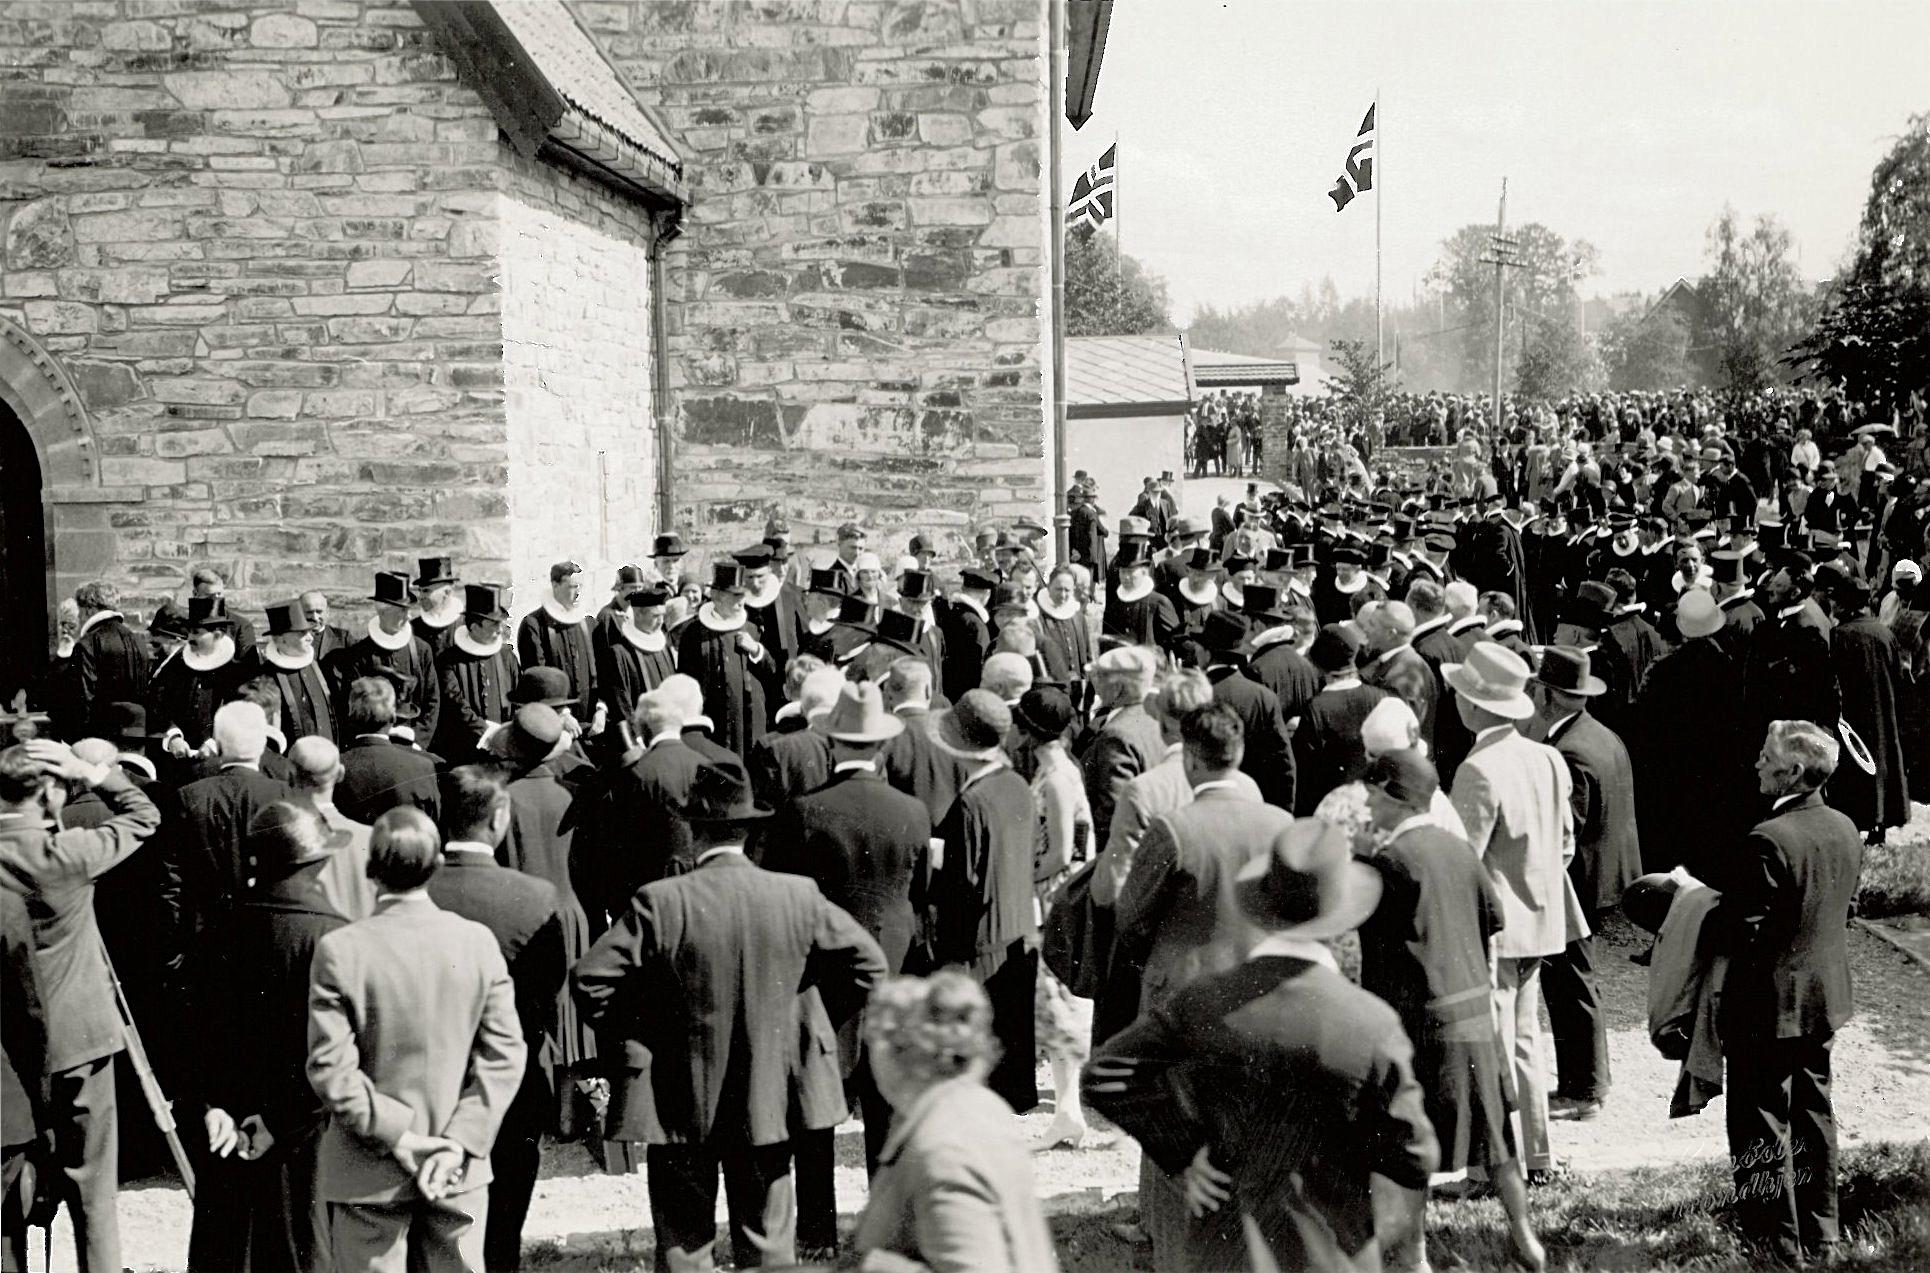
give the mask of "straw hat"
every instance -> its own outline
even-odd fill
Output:
[[[1455,692],[1484,710],[1507,719],[1520,720],[1534,716],[1535,707],[1524,691],[1531,672],[1527,663],[1513,651],[1493,642],[1479,641],[1473,647],[1464,663],[1443,663],[1442,677]]]
[[[883,742],[901,734],[905,728],[904,721],[884,708],[878,687],[870,683],[846,683],[826,723],[825,734],[835,741],[862,744]]]
[[[1680,596],[1675,609],[1676,627],[1685,640],[1711,636],[1722,630],[1726,623],[1726,614],[1707,591],[1700,589],[1691,589]]]

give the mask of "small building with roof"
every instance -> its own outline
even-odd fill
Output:
[[[1070,471],[1086,470],[1097,480],[1101,505],[1114,517],[1123,516],[1137,497],[1143,478],[1171,470],[1177,479],[1184,476],[1185,419],[1193,404],[1194,382],[1183,335],[1067,338],[1066,344],[1066,402],[1067,460]]]

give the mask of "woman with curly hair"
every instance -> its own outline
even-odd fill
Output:
[[[999,1051],[991,1029],[991,1005],[981,987],[965,973],[947,968],[927,978],[895,977],[874,990],[865,1012],[864,1029],[873,1079],[895,1114],[854,1240],[868,1273],[929,1269],[936,1273],[1052,1273],[1058,1267],[1048,1227],[1037,1201],[1029,1154],[1009,1106],[984,1084]]]

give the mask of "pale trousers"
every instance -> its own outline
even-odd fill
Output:
[[[1495,960],[1495,1004],[1503,1056],[1512,1060],[1504,1074],[1511,1074],[1516,1138],[1524,1170],[1546,1169],[1555,1165],[1549,1138],[1549,1086],[1546,1050],[1541,1022],[1541,958],[1501,958]]]
[[[482,1273],[488,1189],[486,1184],[433,1202],[420,1198],[391,1204],[330,1202],[330,1253],[336,1273]]]

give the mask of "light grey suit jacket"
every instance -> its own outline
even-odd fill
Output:
[[[323,936],[313,955],[309,999],[308,1078],[332,1114],[319,1148],[319,1188],[325,1201],[349,1203],[389,1203],[417,1198],[413,1179],[390,1155],[406,1131],[451,1138],[470,1155],[465,1191],[489,1183],[488,1155],[525,1071],[526,1047],[514,1004],[514,989],[497,940],[487,927],[438,908],[425,892],[380,899],[374,915]]]
[[[1158,763],[1126,784],[1115,807],[1112,825],[1092,877],[1091,894],[1095,903],[1106,906],[1115,904],[1130,875],[1137,848],[1154,819],[1193,801],[1192,787],[1185,774],[1179,744],[1172,744]],[[1242,771],[1233,778],[1243,794],[1258,802],[1264,799],[1255,781]]]
[[[1452,804],[1464,823],[1470,845],[1483,860],[1501,902],[1504,925],[1493,941],[1497,958],[1525,958],[1559,954],[1571,940],[1589,935],[1565,868],[1575,853],[1570,771],[1558,750],[1529,739],[1511,727],[1493,729],[1478,739],[1455,775]]]

